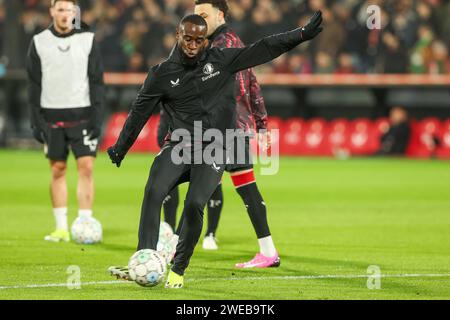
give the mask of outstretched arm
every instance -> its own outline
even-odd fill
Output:
[[[270,36],[262,39],[252,45],[242,48],[237,48],[223,49],[224,58],[226,59],[229,70],[234,73],[246,69],[269,62],[282,54],[291,50],[303,42],[310,40],[317,36],[324,28],[320,26],[322,22],[322,16],[321,11],[317,11],[312,17],[306,26],[280,34]]]
[[[156,68],[154,67],[149,73],[131,108],[126,121],[123,127],[116,144],[108,149],[108,153],[113,163],[120,167],[121,162],[130,148],[134,143],[142,129],[159,103],[162,98],[163,94],[156,84],[156,77],[154,73]]]

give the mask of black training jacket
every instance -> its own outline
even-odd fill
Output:
[[[125,154],[133,144],[154,110],[162,102],[163,107],[170,119],[170,126],[171,130],[187,129],[194,138],[194,121],[201,121],[203,131],[213,128],[217,129],[224,133],[226,129],[235,129],[236,125],[235,82],[235,73],[259,65],[269,62],[303,42],[299,28],[288,32],[263,38],[252,45],[241,48],[223,48],[209,47],[202,55],[196,65],[190,66],[183,64],[178,48],[175,47],[168,59],[160,64],[152,67],[143,85],[131,107],[128,117],[121,132],[116,144],[116,149],[120,154]]]

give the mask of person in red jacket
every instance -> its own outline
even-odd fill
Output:
[[[280,258],[273,242],[267,219],[267,214],[265,202],[258,189],[254,175],[252,161],[251,163],[249,141],[246,141],[246,164],[229,164],[226,169],[230,174],[236,190],[243,200],[257,236],[260,250],[253,259],[245,263],[238,263],[235,267],[274,267],[280,265]],[[248,132],[252,130],[258,132],[262,131],[266,132],[267,126],[267,113],[263,97],[253,69],[247,69],[236,74],[235,88],[237,119],[236,128]],[[208,23],[208,37],[213,47],[224,48],[242,48],[244,44],[236,33],[230,28],[226,22],[229,10],[226,0],[196,0],[195,13],[201,15]],[[217,249],[215,236],[222,208],[223,200],[222,187],[220,183],[208,203],[208,226],[203,244],[204,249]],[[270,137],[266,137],[266,141],[270,141]]]

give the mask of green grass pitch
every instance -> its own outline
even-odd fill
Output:
[[[153,155],[128,155],[120,169],[115,168],[104,154],[100,154],[96,163],[96,194],[94,214],[103,223],[104,239],[102,245],[82,246],[71,243],[54,244],[43,241],[43,236],[54,228],[48,186],[50,172],[46,161],[40,152],[0,151],[0,299],[450,299],[450,162],[392,159],[351,159],[346,161],[306,158],[281,158],[279,174],[272,176],[258,176],[257,181],[267,204],[271,231],[282,258],[281,268],[254,270],[235,270],[234,263],[250,259],[257,250],[256,238],[245,209],[227,174],[223,178],[225,203],[218,233],[219,251],[206,252],[198,245],[185,276],[185,287],[181,290],[168,290],[162,285],[152,288],[142,288],[135,284],[116,281],[106,271],[108,266],[125,264],[135,250],[142,195]],[[71,157],[68,170],[70,223],[77,216],[75,161]],[[71,290],[64,286],[68,279],[67,268],[72,265],[80,266],[81,274],[81,290]],[[379,266],[382,274],[380,289],[367,289],[367,268],[371,265]]]

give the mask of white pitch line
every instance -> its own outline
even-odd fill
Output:
[[[367,278],[369,277],[374,278],[378,277],[383,278],[408,278],[431,277],[450,277],[450,274],[396,274],[388,275],[390,274],[373,275],[369,275],[325,275],[303,276],[280,276],[258,277],[240,277],[218,278],[191,279],[187,279],[186,282],[190,282],[221,281],[225,280],[228,281],[241,281],[264,280],[295,280],[334,279],[348,279]]]
[[[370,277],[374,278],[378,277],[383,278],[420,278],[443,277],[450,277],[450,274],[382,274],[378,276],[376,275],[335,275],[293,276],[281,276],[259,277],[239,277],[217,278],[202,278],[186,279],[186,282],[198,282],[221,281],[256,281],[261,280],[265,281],[270,280],[303,280],[326,279],[351,279],[366,278]],[[11,289],[25,289],[40,288],[63,287],[67,287],[68,283],[57,283],[53,284],[34,284],[26,285],[4,286],[0,286],[0,290]],[[101,285],[131,284],[134,283],[127,281],[102,281],[98,282],[88,282],[80,283],[80,286]]]
[[[33,284],[27,285],[5,286],[0,286],[0,290],[7,289],[21,289],[40,288],[61,287],[67,287],[69,283],[57,283],[53,284]],[[102,285],[121,284],[125,284],[130,283],[132,282],[120,281],[101,281],[99,282],[88,282],[80,283],[80,286],[93,285]]]

